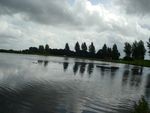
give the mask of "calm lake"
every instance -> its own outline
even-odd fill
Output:
[[[24,55],[10,54],[0,53],[0,113],[127,113],[133,108],[134,102],[138,100],[143,94],[150,104],[150,68],[141,67],[129,65],[120,64],[104,62],[88,60],[72,58],[58,57],[50,57],[31,55]]]

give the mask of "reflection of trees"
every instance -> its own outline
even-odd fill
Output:
[[[43,62],[43,60],[38,60],[38,64],[42,64]]]
[[[138,87],[141,83],[141,76],[143,72],[143,67],[133,67],[131,73],[130,85],[133,86],[137,86]]]
[[[119,68],[113,68],[112,66],[111,71],[111,77],[114,77],[115,76],[117,71],[118,71]]]
[[[130,69],[130,65],[129,64],[125,64],[124,69]]]
[[[46,60],[38,60],[38,62],[37,60],[38,64],[42,65],[43,63],[44,67],[47,67],[48,63],[50,62]]]
[[[87,69],[87,73],[88,71],[89,76],[90,78],[90,76],[93,72],[94,68],[94,64],[93,63],[89,63]]]
[[[75,75],[78,71],[79,69],[79,73],[82,75],[85,73],[86,69],[86,67],[87,63],[83,62],[75,62],[73,67],[73,71]],[[87,73],[90,75],[93,73],[94,65],[93,63],[89,63],[87,69]]]
[[[67,62],[63,62],[63,68],[65,72],[68,68],[69,64],[68,62]]]
[[[100,68],[101,76],[104,76],[105,74],[105,69],[104,68]]]
[[[129,70],[124,70],[122,78],[122,85],[126,85],[127,84],[130,72]]]
[[[124,73],[123,71],[122,81],[122,85],[127,85],[127,82],[129,82],[129,85],[135,87],[139,87],[141,83],[142,79],[141,81],[142,77],[141,75],[143,74],[143,67],[139,67],[135,66],[131,69],[131,73],[129,69],[131,68],[126,65],[125,68]],[[130,76],[130,80],[129,78]]]
[[[145,94],[148,99],[150,99],[150,73],[147,77],[146,86],[145,90]]]
[[[122,85],[127,85],[127,84],[129,77],[130,72],[129,68],[130,70],[130,65],[126,64],[125,66],[124,64],[124,70],[122,78]]]
[[[79,62],[75,62],[74,66],[73,67],[74,76],[76,74],[79,68],[80,63]]]
[[[143,67],[136,67],[136,66],[132,68],[132,75],[142,75],[143,73]]]
[[[44,67],[48,67],[47,66],[49,62],[45,60],[44,63]]]
[[[85,69],[86,65],[86,64],[87,63],[84,62],[80,63],[80,74],[83,75],[85,71],[86,67]]]
[[[107,71],[107,76],[109,72],[110,73],[112,78],[113,77],[114,77],[119,68],[120,67],[116,67],[110,66],[112,67],[102,66],[98,66],[96,67],[100,68],[101,72],[101,74],[103,77],[106,73]]]

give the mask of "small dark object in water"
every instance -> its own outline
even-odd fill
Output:
[[[106,66],[108,67],[104,66],[101,66],[97,65],[96,67],[104,69],[116,70],[120,68],[119,67],[109,66],[111,67]]]
[[[142,67],[134,67],[130,70],[132,70],[132,74],[135,75],[142,75],[143,69]]]
[[[32,62],[33,64],[37,64],[37,62]]]

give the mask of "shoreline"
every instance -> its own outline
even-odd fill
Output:
[[[22,53],[8,52],[0,52],[1,53],[17,54],[27,55],[31,55],[46,56],[50,56],[61,57],[76,58],[84,59],[91,60],[100,61],[105,62],[109,62],[116,63],[125,64],[139,66],[146,67],[150,67],[150,60],[139,60],[127,61],[122,59],[116,60],[108,60],[93,58],[83,57],[71,56],[57,55],[48,55],[44,54],[46,55],[42,54],[30,54]]]

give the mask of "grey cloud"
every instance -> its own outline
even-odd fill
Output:
[[[145,15],[149,15],[150,13],[150,0],[114,0],[115,2],[113,3],[118,4],[124,9],[125,9],[126,13],[130,14]]]
[[[150,25],[144,24],[139,26],[141,26],[141,27],[150,31]]]
[[[16,45],[20,43],[17,43],[20,41],[15,37],[7,35],[1,35],[0,33],[0,46],[3,50],[3,48],[10,49],[11,48],[12,49],[16,49]],[[20,44],[20,46],[21,46],[21,45]]]
[[[102,18],[104,17],[100,17],[98,13],[95,12],[91,14],[90,13],[85,7],[85,5],[86,5],[84,1],[82,3],[80,0],[76,0],[74,6],[70,6],[68,2],[68,0],[26,0],[0,0],[0,11],[1,15],[5,14],[10,15],[14,14],[21,13],[26,21],[32,21],[37,22],[43,24],[56,26],[55,25],[65,28],[83,30],[87,27],[96,26],[98,25],[102,27],[105,27],[105,24]]]
[[[75,3],[71,7],[66,0],[0,0],[0,15],[6,15],[5,19],[0,16],[1,25],[5,22],[8,23],[6,29],[4,25],[5,31],[1,32],[0,30],[0,44],[5,43],[2,45],[0,45],[0,49],[2,47],[12,48],[13,45],[15,49],[16,48],[27,48],[30,46],[37,46],[41,44],[45,44],[47,43],[52,47],[63,48],[67,41],[73,49],[74,43],[77,41],[82,42],[86,42],[89,44],[92,40],[97,48],[101,48],[105,42],[109,45],[111,45],[116,42],[121,50],[124,42],[127,41],[131,41],[139,38],[148,37],[144,35],[139,31],[141,30],[137,31],[136,22],[136,18],[132,18],[132,16],[120,13],[119,14],[108,9],[102,6],[103,9],[101,11],[101,5],[99,11],[93,11],[92,13],[87,9],[87,5],[85,0],[76,0]],[[125,1],[120,1],[120,5],[124,2],[122,7],[127,8],[133,4],[128,5]],[[140,24],[142,25],[149,23],[149,16],[148,19],[143,23]],[[138,3],[138,0],[131,0]],[[130,3],[132,1],[126,0]],[[105,9],[107,13],[103,12]],[[143,11],[146,13],[143,9],[140,13]],[[129,23],[126,26],[125,23]],[[142,30],[146,27],[144,26]],[[147,35],[150,32],[148,31]],[[113,18],[117,17],[117,19]],[[114,13],[114,15],[111,14]],[[108,13],[108,17],[107,16]]]
[[[16,37],[12,36],[9,34],[0,34],[0,41],[5,40],[11,40],[18,39]]]
[[[26,15],[28,19],[32,20],[45,24],[59,24],[70,23],[74,23],[74,19],[68,5],[67,0],[43,0],[45,1],[41,0],[0,0],[0,9],[1,9],[0,13],[3,14],[9,14],[20,13],[24,13],[24,15]]]

